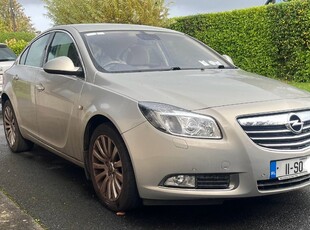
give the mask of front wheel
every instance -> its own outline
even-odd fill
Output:
[[[3,121],[5,136],[8,144],[11,150],[12,151],[16,153],[30,150],[33,146],[33,143],[30,141],[25,139],[21,134],[19,128],[13,108],[11,103],[8,99],[4,104],[3,109]]]
[[[89,150],[89,168],[92,181],[96,194],[105,205],[110,209],[114,211],[124,211],[132,209],[136,207],[140,204],[140,199],[138,195],[134,173],[127,149],[121,137],[115,129],[109,125],[105,124],[102,124],[96,128],[91,138]]]

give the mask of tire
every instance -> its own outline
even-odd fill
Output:
[[[3,115],[3,123],[5,135],[8,144],[12,152],[16,153],[30,150],[33,146],[33,144],[31,141],[24,139],[20,132],[20,131],[14,111],[11,103],[8,99],[4,104],[3,109],[2,107]]]
[[[107,124],[100,124],[94,131],[91,138],[89,149],[89,171],[94,189],[101,202],[111,210],[116,211],[127,211],[136,208],[141,204],[136,185],[134,173],[127,149],[119,133],[111,126]]]

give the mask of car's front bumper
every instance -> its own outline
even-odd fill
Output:
[[[151,125],[147,121],[133,129],[123,134],[124,139],[130,153],[135,173],[139,193],[142,199],[159,200],[198,200],[211,198],[218,199],[258,196],[279,193],[293,190],[306,186],[310,184],[310,180],[305,180],[300,183],[291,183],[293,185],[264,190],[258,188],[258,182],[270,180],[270,161],[310,156],[310,149],[295,151],[280,151],[272,150],[260,147],[251,141],[241,128],[237,121],[238,116],[246,114],[258,113],[262,111],[266,111],[266,106],[277,111],[282,111],[286,108],[294,109],[303,108],[307,105],[309,106],[309,99],[304,100],[298,100],[298,103],[286,101],[287,102],[265,102],[246,106],[246,112],[244,105],[238,105],[202,111],[200,113],[211,115],[219,122],[224,137],[220,140],[198,139],[178,137],[167,134],[157,130]],[[178,175],[176,174],[195,175],[205,175],[226,174],[230,175],[230,187],[223,189],[207,189],[175,188],[163,186],[163,179],[170,175]]]

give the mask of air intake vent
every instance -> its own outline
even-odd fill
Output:
[[[280,150],[295,150],[304,149],[310,146],[310,111],[298,111],[300,112],[284,113],[269,115],[262,115],[253,117],[249,117],[239,118],[238,121],[241,126],[245,132],[251,139],[255,143],[263,147]]]
[[[291,187],[296,186],[307,183],[310,183],[310,174],[303,176],[285,180],[281,180],[275,179],[258,181],[257,183],[258,187],[259,190],[264,191],[279,189],[282,189]]]
[[[228,189],[230,185],[230,175],[228,174],[207,174],[203,175],[197,175],[196,177],[197,189]]]

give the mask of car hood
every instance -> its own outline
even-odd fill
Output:
[[[254,74],[249,73],[239,69],[220,69],[216,70],[188,70],[161,72],[118,73],[110,74],[98,73],[95,79],[95,84],[100,85],[137,101],[148,101],[164,103],[190,110],[197,110],[207,108],[239,104],[288,99],[310,97],[309,93],[295,88],[281,82]]]

